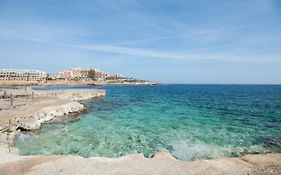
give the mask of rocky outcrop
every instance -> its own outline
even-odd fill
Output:
[[[0,125],[0,131],[5,132],[10,132],[14,131],[18,129],[23,130],[35,130],[40,128],[42,124],[51,121],[55,118],[58,118],[67,115],[75,113],[77,114],[85,110],[85,107],[81,104],[77,102],[70,102],[60,106],[51,106],[43,108],[39,111],[30,116],[19,116],[10,121]]]
[[[2,119],[0,123],[0,132],[12,132],[18,129],[25,130],[34,130],[40,128],[41,124],[66,115],[75,113],[79,113],[86,109],[83,105],[78,102],[79,101],[87,100],[104,96],[105,94],[105,90],[93,89],[82,89],[60,90],[53,90],[49,91],[26,89],[6,89],[4,90],[10,94],[15,94],[12,96],[18,96],[20,99],[22,95],[28,97],[21,98],[27,100],[30,95],[33,102],[31,102],[24,104],[24,100],[22,100],[23,106],[26,105],[26,107],[21,110],[16,107],[7,109],[6,111],[2,111],[1,115]],[[9,119],[7,113],[13,113],[13,114]],[[20,100],[17,99],[13,101],[15,103]]]
[[[41,126],[41,124],[48,122],[56,118],[75,113],[79,113],[85,109],[83,105],[77,102],[71,102],[61,106],[56,106],[46,107],[44,108],[40,111],[36,113],[32,116],[27,118],[17,118],[14,126],[11,127],[16,127],[11,130],[15,129],[31,130],[35,130],[40,128]]]

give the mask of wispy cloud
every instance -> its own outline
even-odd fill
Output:
[[[123,47],[108,45],[71,45],[67,44],[67,46],[81,49],[97,51],[108,52],[116,54],[120,54],[129,55],[133,56],[140,57],[143,59],[148,58],[159,58],[168,59],[191,60],[217,60],[221,61],[240,62],[277,62],[281,63],[281,55],[280,53],[274,54],[268,54],[264,55],[256,54],[252,54],[230,53],[222,53],[224,52],[216,53],[210,53],[206,52],[202,53],[191,53],[171,52],[167,52],[151,50],[135,48]]]
[[[70,42],[65,43],[56,38],[58,36],[55,34],[63,34],[62,30],[51,28],[46,29],[38,29],[39,32],[35,33],[25,31],[0,29],[0,34],[1,38],[3,37],[10,38],[51,45],[90,51],[110,53],[112,54],[127,55],[132,56],[143,59],[148,58],[157,58],[171,60],[171,59],[184,60],[214,60],[236,62],[281,62],[281,54],[279,53],[269,55],[267,54],[264,55],[247,53],[233,53],[229,52],[227,53],[221,51],[219,52],[208,52],[208,50],[218,49],[220,46],[216,46],[209,48],[199,49],[188,52],[186,51],[184,52],[166,51],[132,47],[124,47],[125,43],[117,45],[99,44],[74,44]],[[231,27],[223,29],[205,31],[192,33],[192,34],[158,37],[128,42],[126,43],[129,44],[140,42],[146,42],[154,40],[162,40],[170,38],[181,37],[193,37],[209,35],[215,35],[220,34],[223,32],[232,32],[237,30],[241,30],[258,26],[263,24],[257,24],[253,25],[239,27]],[[258,39],[244,41],[244,44],[247,44],[265,40],[259,37]],[[59,37],[69,37],[73,35],[73,34],[77,35],[77,33],[71,31],[69,32],[65,32],[63,36]],[[243,41],[239,43],[233,43],[227,44],[221,47],[230,47],[236,45],[241,45]],[[39,31],[44,31],[42,33]]]
[[[13,22],[0,22],[0,39],[23,40],[29,41],[46,43],[49,42],[60,42],[63,40],[70,40],[76,38],[78,38],[89,35],[89,34],[93,35],[94,31],[88,32],[90,31],[86,29],[82,29],[78,27],[74,28],[69,28],[62,26],[47,24],[41,24],[37,26],[35,26],[29,21],[25,21],[25,23],[21,22],[11,23]]]
[[[216,35],[222,35],[225,33],[232,34],[242,30],[252,29],[252,28],[264,26],[270,24],[268,23],[256,23],[258,24],[253,24],[242,26],[237,27],[237,26],[226,27],[222,28],[221,25],[219,28],[213,29],[208,29],[204,30],[200,29],[199,31],[183,33],[183,34],[170,35],[162,36],[156,36],[148,38],[145,38],[137,40],[127,41],[115,44],[116,45],[130,45],[135,44],[148,42],[153,41],[157,41],[175,38],[188,38],[205,37],[209,35],[213,36]]]

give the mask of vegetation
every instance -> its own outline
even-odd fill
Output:
[[[96,77],[96,71],[94,69],[90,69],[89,73],[88,74],[88,78],[89,78],[96,81],[97,80]]]

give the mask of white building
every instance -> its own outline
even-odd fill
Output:
[[[0,80],[8,80],[25,81],[42,81],[46,79],[47,75],[47,73],[43,71],[36,70],[32,70],[14,69],[0,69]]]

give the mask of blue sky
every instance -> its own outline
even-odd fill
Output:
[[[281,0],[156,0],[80,0],[0,0],[0,54],[1,68],[13,68],[38,69],[50,72],[56,72],[60,70],[75,67],[96,67],[109,72],[122,74],[133,77],[167,83],[281,83]]]

